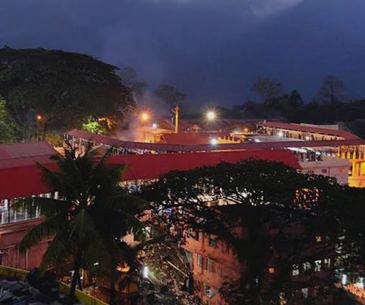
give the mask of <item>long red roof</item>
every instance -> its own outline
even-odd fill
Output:
[[[124,174],[124,180],[151,179],[157,178],[171,171],[184,171],[205,166],[213,166],[223,162],[232,163],[236,163],[242,160],[253,159],[261,159],[269,161],[275,161],[282,162],[294,168],[301,168],[293,153],[287,150],[275,151],[238,151],[216,152],[177,153],[175,154],[155,154],[133,155],[123,155],[111,157],[111,163],[126,164],[127,168]]]
[[[0,144],[0,169],[7,168],[11,168],[21,166],[33,165],[36,162],[48,162],[51,155],[56,154],[56,151],[46,142],[37,142],[35,143],[27,143],[5,144]]]
[[[116,164],[126,164],[127,168],[124,174],[123,180],[137,180],[154,179],[158,178],[162,175],[175,170],[188,170],[205,166],[212,166],[222,162],[236,163],[241,160],[253,158],[271,161],[279,161],[295,168],[301,168],[293,153],[289,151],[231,151],[229,152],[180,153],[176,154],[160,154],[128,155],[111,157],[110,162]],[[48,190],[42,180],[40,171],[36,164],[32,165],[0,168],[0,199],[10,199],[18,197],[23,197],[47,192]],[[48,161],[45,165],[55,168],[55,164]]]
[[[189,145],[173,144],[150,143],[126,141],[120,140],[112,137],[100,135],[80,130],[74,130],[67,132],[69,136],[86,140],[91,142],[118,148],[165,152],[200,152],[219,151],[242,150],[261,150],[259,149],[278,150],[290,147],[333,147],[351,145],[365,145],[365,140],[359,138],[347,139],[342,140],[300,141],[260,142],[252,142],[229,144],[219,144],[215,145],[207,144],[193,144]]]
[[[359,137],[350,132],[343,130],[339,130],[321,127],[306,125],[291,123],[278,122],[268,121],[263,121],[258,125],[262,126],[281,129],[298,131],[312,133],[316,133],[320,134],[333,136],[342,138],[346,140],[349,140],[360,139]]]

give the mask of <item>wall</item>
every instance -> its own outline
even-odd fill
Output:
[[[18,246],[22,239],[29,230],[36,225],[43,219],[39,218],[31,220],[12,223],[0,226],[0,238],[1,264],[12,267],[30,270],[35,267],[38,267],[41,262],[42,257],[46,250],[48,245],[48,241],[43,241],[36,246],[31,248],[25,253],[20,253]]]

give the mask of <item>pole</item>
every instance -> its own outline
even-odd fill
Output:
[[[175,111],[175,133],[178,133],[179,121],[179,107],[180,106],[176,105],[174,111],[175,109],[174,113]]]

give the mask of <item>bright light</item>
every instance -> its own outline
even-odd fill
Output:
[[[284,135],[285,134],[281,131],[280,131],[276,134],[280,137],[283,137]]]
[[[218,144],[218,140],[216,138],[212,138],[210,141],[210,144],[213,145],[217,145]]]
[[[356,284],[357,287],[363,289],[364,289],[364,278],[362,277],[361,276]]]
[[[308,136],[305,136],[305,140],[309,141],[310,140],[310,136],[306,135]]]
[[[36,117],[37,120],[40,121],[42,120],[42,115],[38,114]]]
[[[150,120],[151,117],[150,113],[146,112],[142,112],[140,115],[140,118],[142,122],[146,122]]]
[[[342,285],[346,285],[347,283],[347,275],[345,274],[342,275],[342,280],[341,281]]]
[[[149,270],[148,266],[144,266],[142,272],[144,278],[148,278]]]
[[[211,110],[207,112],[206,115],[206,119],[210,121],[211,121],[215,120],[217,116],[215,111]]]
[[[153,129],[157,129],[158,126],[157,123],[153,123],[152,126]]]

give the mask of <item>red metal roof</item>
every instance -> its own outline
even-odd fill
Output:
[[[278,122],[268,121],[264,121],[259,123],[260,126],[270,127],[274,128],[299,131],[311,133],[318,133],[320,134],[334,136],[349,140],[354,139],[360,139],[359,137],[355,135],[350,132],[342,130],[338,130],[332,129],[313,126],[304,125],[291,123]]]
[[[216,152],[176,153],[178,154],[154,154],[115,156],[111,157],[110,163],[126,164],[127,168],[123,178],[125,180],[150,179],[155,179],[171,171],[183,171],[206,166],[213,166],[223,162],[232,163],[236,163],[242,160],[252,159],[259,159],[282,162],[294,168],[301,168],[293,153],[287,150],[275,151],[263,151],[238,151]]]
[[[180,145],[176,144],[142,143],[142,142],[123,141],[111,137],[99,135],[85,131],[73,130],[67,133],[68,135],[87,140],[96,143],[128,149],[135,149],[165,152],[187,152],[220,151],[243,150],[271,150],[284,149],[290,147],[334,147],[350,145],[364,145],[365,141],[357,137],[353,139],[339,140],[307,141],[291,141],[269,142],[250,142],[235,144],[219,144],[215,145],[207,144]]]
[[[252,158],[283,162],[286,164],[295,168],[301,168],[293,153],[289,151],[231,151],[229,152],[213,152],[191,153],[165,154],[153,154],[135,155],[115,156],[110,159],[110,163],[127,164],[127,169],[123,176],[123,180],[154,179],[158,178],[162,175],[175,170],[188,170],[205,166],[212,166],[222,162],[234,163],[243,160]],[[10,199],[18,197],[23,197],[47,192],[48,190],[42,180],[41,173],[36,164],[25,166],[19,166],[4,168],[0,168],[0,199]],[[54,169],[56,168],[56,164],[49,162],[42,163]]]
[[[29,196],[37,194],[47,193],[49,191],[47,186],[43,183],[41,173],[39,169],[34,162],[32,165],[22,166],[9,167],[5,168],[0,168],[0,199],[10,199]],[[51,168],[57,169],[55,163],[51,163],[49,162],[40,162],[43,164]]]
[[[165,134],[161,135],[161,141],[167,144],[186,145],[205,144],[209,144],[211,139],[214,138],[223,137],[227,137],[231,135],[227,132],[204,132],[206,133],[201,132],[197,133],[198,132],[178,132],[180,133],[175,133]]]
[[[28,143],[6,144],[0,144],[0,169],[7,168],[11,168],[21,166],[33,165],[36,162],[49,162],[49,157],[57,152],[46,142],[38,142],[36,143]]]

